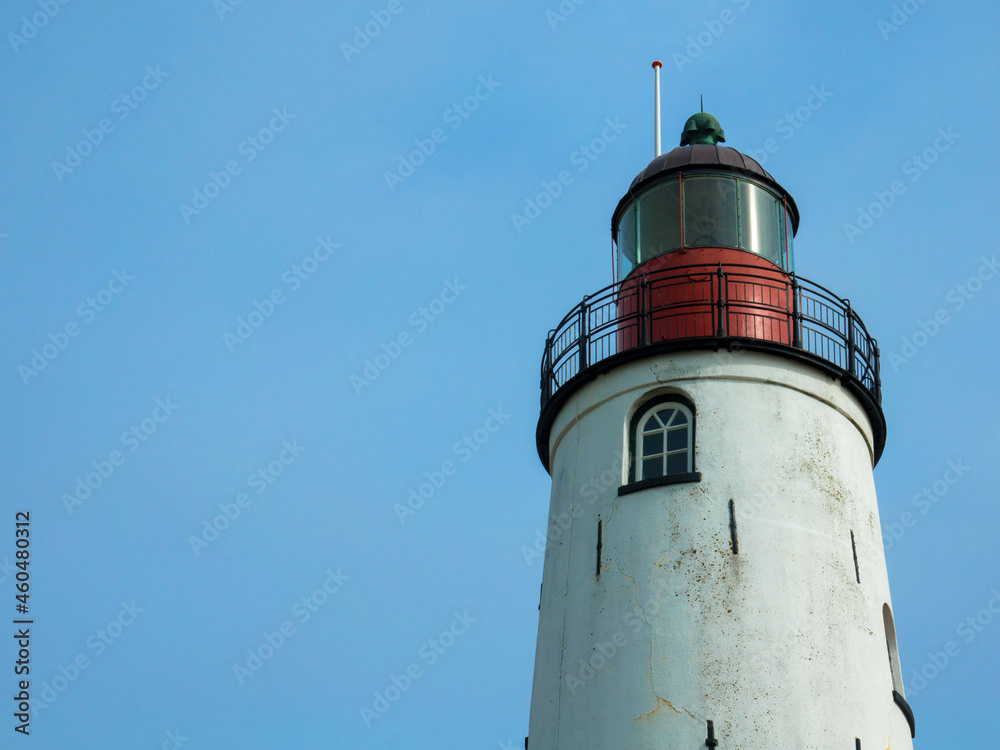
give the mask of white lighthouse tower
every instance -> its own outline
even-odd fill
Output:
[[[546,547],[529,730],[530,750],[765,750],[911,750],[914,722],[902,683],[873,476],[885,439],[877,344],[848,300],[794,274],[792,241],[800,219],[792,196],[753,159],[721,144],[726,138],[716,118],[702,111],[686,121],[678,148],[657,157],[638,174],[611,216],[618,277],[614,284],[586,297],[549,333],[542,365],[542,408],[537,430],[538,454],[552,478],[549,542]]]

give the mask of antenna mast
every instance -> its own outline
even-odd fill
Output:
[[[660,70],[662,66],[662,62],[657,60],[652,63],[655,74],[655,122],[654,126],[655,146],[655,157],[661,156],[661,130],[660,107]]]

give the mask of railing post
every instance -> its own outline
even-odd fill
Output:
[[[650,332],[649,309],[647,303],[647,299],[649,288],[649,283],[645,273],[643,273],[638,290],[637,312],[638,318],[638,342],[639,346],[647,346],[650,342]]]
[[[791,288],[792,292],[791,296],[792,312],[791,318],[792,336],[792,344],[793,348],[802,348],[801,337],[801,322],[800,301],[799,284],[796,276],[791,275]]]
[[[551,335],[546,338],[545,352],[543,358],[542,382],[541,386],[542,394],[542,407],[552,397],[552,384],[553,380],[552,365],[552,347],[553,341]]]
[[[726,291],[725,286],[726,282],[726,278],[721,261],[718,266],[717,275],[718,298],[716,302],[718,311],[716,325],[716,337],[723,338],[726,336],[726,300],[725,302]]]
[[[854,332],[853,310],[849,300],[845,300],[846,304],[847,326],[847,370],[853,375],[855,375],[855,355]]]
[[[873,362],[874,376],[873,389],[878,403],[881,403],[881,396],[880,363],[880,350],[876,340],[872,338],[871,343],[872,349],[874,353],[874,364]]]
[[[587,297],[584,298],[580,305],[579,328],[580,331],[578,343],[579,355],[579,367],[578,372],[583,372],[588,366],[588,332],[587,321],[588,317],[587,310]]]

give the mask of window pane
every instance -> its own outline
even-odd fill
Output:
[[[643,462],[643,473],[642,478],[647,479],[659,477],[663,476],[663,460],[661,456],[653,459],[645,459]]]
[[[642,195],[639,201],[638,210],[640,257],[643,262],[651,258],[676,249],[680,247],[680,208],[678,182],[674,180],[657,186]]]
[[[667,456],[667,474],[688,473],[688,452],[684,452]]]
[[[633,268],[637,265],[635,251],[635,221],[634,206],[630,206],[623,215],[619,224],[617,240],[618,256],[618,266],[619,280],[624,279]]]
[[[780,266],[781,262],[781,247],[779,230],[780,204],[772,194],[757,185],[744,181],[740,181],[740,193],[741,247],[763,257]]]
[[[660,423],[657,419],[656,415],[652,415],[647,421],[643,429],[645,433],[646,432],[657,430],[661,429],[662,425]]]
[[[643,437],[642,456],[650,456],[663,453],[663,432],[657,432]]]
[[[683,179],[684,205],[684,244],[688,247],[716,246],[721,247],[738,247],[736,179],[711,176],[694,176]]]
[[[682,425],[688,423],[687,416],[681,411],[678,409],[672,426]]]
[[[670,420],[676,411],[672,409],[667,409],[657,413],[658,418],[662,421],[663,425],[666,426],[670,424]]]
[[[686,449],[688,444],[688,427],[681,427],[683,428],[670,430],[667,434],[667,451],[673,451]]]

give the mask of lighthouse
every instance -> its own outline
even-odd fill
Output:
[[[655,157],[632,181],[610,217],[616,272],[614,284],[583,297],[548,334],[541,365],[541,410],[536,433],[538,454],[552,481],[529,726],[530,750],[761,750],[771,748],[834,750],[911,750],[915,724],[903,687],[873,474],[885,443],[877,342],[847,297],[795,274],[793,241],[801,219],[793,196],[756,161],[728,145],[719,119],[703,111],[686,120],[675,149],[659,154],[659,85]]]

